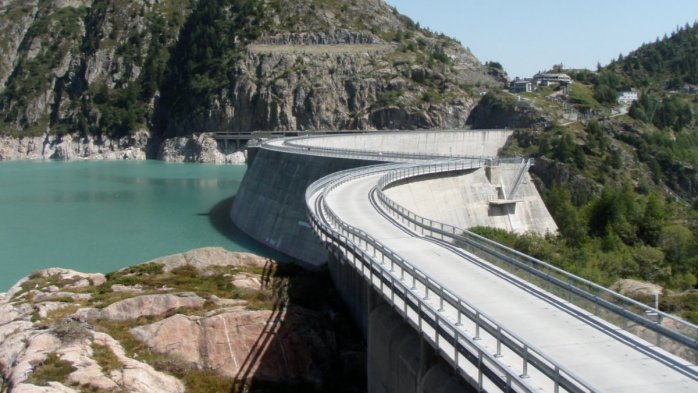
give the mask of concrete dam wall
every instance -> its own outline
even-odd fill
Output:
[[[231,209],[231,217],[234,225],[259,242],[296,259],[307,267],[316,268],[324,266],[327,261],[327,252],[311,229],[307,221],[304,197],[306,188],[316,180],[326,175],[343,170],[378,163],[374,161],[297,154],[266,149],[259,149],[242,182]]]
[[[299,144],[312,147],[376,151],[444,155],[475,156],[487,156],[494,157],[512,134],[512,130],[464,130],[459,131],[429,131],[397,132],[380,132],[358,135],[339,135],[328,137],[315,137],[299,140]]]
[[[241,184],[230,213],[233,224],[258,241],[296,259],[308,268],[322,268],[327,266],[335,286],[350,313],[367,340],[368,392],[441,393],[458,393],[475,391],[470,385],[477,385],[476,381],[457,375],[452,368],[410,324],[388,305],[381,295],[337,252],[329,253],[310,227],[306,213],[305,192],[310,184],[327,175],[340,171],[387,161],[386,155],[366,155],[363,159],[351,158],[358,151],[371,151],[464,156],[495,156],[512,132],[507,130],[483,131],[384,133],[299,138],[293,139],[287,148],[275,142],[258,149]],[[475,222],[479,225],[499,224],[507,220],[488,218],[489,200],[497,197],[498,189],[509,189],[518,177],[519,166],[513,169],[479,169],[453,175],[443,175],[406,182],[387,190],[396,201],[424,216],[450,223]],[[522,183],[521,198],[530,200],[531,206],[518,209],[519,214],[535,211],[533,200],[540,198],[531,181]],[[555,228],[543,220],[531,227]],[[532,221],[531,214],[513,220]],[[347,154],[340,153],[340,149],[355,151]],[[488,217],[478,221],[477,217]]]
[[[307,222],[304,200],[305,190],[315,180],[338,171],[379,163],[385,160],[356,159],[338,156],[313,155],[313,150],[326,148],[359,151],[363,150],[370,151],[469,156],[496,156],[498,151],[512,134],[513,130],[452,130],[443,131],[379,132],[363,134],[314,136],[293,139],[292,144],[303,147],[295,152],[262,147],[252,154],[254,158],[241,184],[231,210],[231,217],[234,225],[259,242],[296,259],[307,267],[316,268],[324,266],[327,260],[327,252],[317,239]]]
[[[543,235],[557,232],[557,227],[544,204],[528,173],[522,173],[524,177],[515,195],[511,197],[509,193],[522,166],[518,165],[503,164],[498,167],[481,168],[455,174],[416,178],[385,190],[386,195],[399,204],[418,215],[443,223],[466,229],[477,226],[486,226],[503,229],[518,233],[534,232]]]

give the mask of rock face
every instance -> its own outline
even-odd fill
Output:
[[[69,135],[57,136],[48,134],[41,137],[20,137],[0,136],[0,161],[11,160],[51,159],[64,160],[86,159],[122,160],[146,160],[146,152],[150,137],[149,132],[141,130],[132,135],[114,139],[109,138],[103,135],[80,137]]]
[[[632,279],[620,279],[610,287],[613,290],[618,292],[623,295],[636,298],[639,297],[652,297],[656,295],[662,295],[664,291],[663,287],[659,285],[647,282],[640,281]]]
[[[135,317],[163,315],[168,312],[176,310],[180,308],[201,308],[206,300],[193,293],[178,293],[174,294],[159,294],[138,296],[113,303],[99,311],[98,317],[101,318],[114,321],[122,321],[132,319]]]
[[[230,0],[211,2],[184,0],[110,2],[87,0],[7,0],[0,2],[0,49],[0,135],[13,135],[13,139],[0,143],[0,159],[35,157],[67,159],[83,157],[137,159],[144,156],[142,139],[122,141],[122,137],[143,129],[158,138],[151,157],[157,156],[159,142],[168,138],[217,131],[431,128],[462,128],[477,99],[474,86],[500,85],[500,81],[458,42],[423,29],[380,0],[358,0],[350,2],[331,2],[316,0],[262,1],[243,4]],[[176,161],[228,162],[241,159],[217,151],[207,137],[196,137],[186,140],[170,139],[159,150],[161,159]]]
[[[228,391],[261,383],[265,386],[307,386],[313,389],[331,389],[337,377],[341,346],[348,338],[336,328],[345,324],[327,302],[322,302],[312,309],[296,305],[296,301],[309,301],[289,295],[295,293],[294,275],[285,273],[273,261],[250,254],[230,252],[220,248],[204,248],[161,258],[106,275],[81,273],[73,270],[56,268],[39,271],[21,280],[0,297],[0,392],[76,392],[85,390],[143,392],[185,392]],[[307,278],[300,278],[305,287],[310,283]],[[353,338],[357,343],[361,347],[361,338]]]
[[[207,367],[218,371],[226,377],[244,379],[246,375],[270,382],[279,383],[285,380],[304,380],[321,387],[323,380],[323,370],[321,365],[332,361],[330,354],[335,351],[333,338],[316,313],[294,308],[288,308],[281,311],[228,311],[201,318],[176,315],[153,324],[132,329],[131,333],[154,351],[177,357],[196,367]],[[324,354],[315,352],[312,345],[315,341],[328,345],[329,352]],[[185,335],[187,340],[180,340]]]
[[[166,162],[192,162],[222,164],[243,164],[246,159],[246,154],[242,151],[224,152],[218,144],[218,142],[209,134],[202,134],[189,137],[175,137],[167,139],[161,144],[157,158]]]

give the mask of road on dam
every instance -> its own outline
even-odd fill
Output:
[[[452,293],[474,305],[485,315],[521,338],[534,350],[547,355],[568,372],[598,392],[697,392],[696,366],[684,360],[664,352],[653,345],[559,298],[553,303],[540,295],[540,289],[506,272],[493,268],[484,269],[482,264],[488,264],[476,256],[418,235],[401,226],[377,209],[373,195],[377,183],[384,173],[380,172],[343,183],[325,195],[325,202],[342,221],[365,232],[417,268],[424,272]],[[555,391],[550,381],[531,367],[526,369],[520,356],[506,349],[498,349],[495,338],[484,334],[478,337],[480,344],[499,356],[500,360],[519,375],[524,375],[532,388],[547,391]],[[463,330],[471,329],[470,334],[475,335],[475,327],[464,323]],[[455,321],[457,317],[455,311],[451,316],[446,309],[445,316]],[[580,318],[580,314],[595,321],[594,325]]]

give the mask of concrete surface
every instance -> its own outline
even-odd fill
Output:
[[[498,151],[506,142],[509,137],[513,134],[513,130],[453,130],[451,131],[423,131],[401,132],[379,132],[357,135],[337,135],[304,139],[296,142],[303,145],[314,147],[349,149],[356,150],[367,150],[427,154],[474,156],[486,156],[490,157],[497,156]]]
[[[545,206],[528,173],[524,173],[524,180],[520,186],[515,201],[510,203],[500,198],[498,188],[503,188],[508,196],[522,165],[502,165],[488,170],[484,168],[453,174],[439,174],[416,178],[389,188],[384,191],[387,196],[410,211],[427,218],[461,228],[469,228],[477,226],[486,226],[498,228],[518,233],[534,232],[542,235],[557,233],[557,226]]]
[[[231,209],[231,218],[234,225],[259,242],[292,257],[309,268],[319,268],[326,264],[328,255],[308,224],[305,203],[305,190],[314,181],[326,175],[342,170],[376,163],[371,161],[355,160],[340,158],[312,156],[263,149],[259,149],[240,186]]]
[[[641,392],[698,391],[698,380],[681,373],[680,368],[695,371],[695,366],[671,355],[640,339],[623,332],[614,326],[602,323],[603,328],[589,325],[569,310],[590,315],[570,304],[567,309],[558,307],[535,295],[530,284],[521,287],[490,272],[452,252],[423,238],[411,236],[384,218],[370,203],[369,192],[380,177],[375,175],[358,179],[340,186],[328,195],[327,201],[342,220],[365,231],[458,296],[477,306],[481,311],[599,390],[605,392]],[[522,373],[522,359],[512,352],[504,350],[501,360],[518,373]],[[530,384],[544,391],[553,391],[553,386],[529,367]],[[481,343],[495,353],[493,337],[483,336]],[[673,365],[659,361],[660,356],[673,360]],[[629,343],[614,338],[614,334],[621,334]],[[455,318],[447,312],[443,315]],[[521,281],[511,277],[515,283]]]

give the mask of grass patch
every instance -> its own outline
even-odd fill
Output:
[[[129,331],[131,328],[156,322],[160,318],[154,317],[144,317],[130,321],[97,321],[97,325],[100,329],[114,338],[124,347],[127,356],[149,364],[159,371],[167,373],[180,379],[186,385],[186,391],[191,393],[206,392],[217,392],[232,391],[233,384],[232,380],[221,376],[210,370],[199,370],[184,362],[173,358],[167,355],[151,351],[146,345],[132,336]],[[98,361],[103,370],[111,369],[116,370],[117,363],[110,359],[111,354],[102,354],[102,359]],[[107,362],[107,369],[101,362]],[[97,351],[94,358],[97,360]]]
[[[594,109],[599,107],[601,105],[599,103],[594,97],[592,89],[588,86],[578,83],[574,83],[570,85],[570,90],[569,101],[577,107],[584,109]]]
[[[112,371],[119,370],[123,368],[123,364],[117,357],[114,353],[109,346],[93,343],[92,346],[93,354],[93,358],[99,365],[102,369],[103,373],[108,376],[110,375]]]
[[[47,276],[43,276],[42,273],[37,271],[32,273],[27,281],[22,284],[21,285],[22,290],[17,293],[12,299],[17,299],[24,294],[34,289],[41,290],[53,285],[59,287],[67,286],[80,280],[80,278],[68,279],[62,279],[59,274]],[[54,301],[60,301],[73,302],[72,298],[60,298]]]
[[[59,309],[48,312],[46,318],[42,319],[44,323],[53,324],[57,324],[68,316],[76,312],[81,306],[73,304]]]
[[[28,383],[40,386],[48,386],[48,382],[56,382],[65,383],[68,376],[76,370],[72,363],[61,359],[57,353],[53,352],[48,354],[48,356],[41,363],[37,364],[27,380]]]

